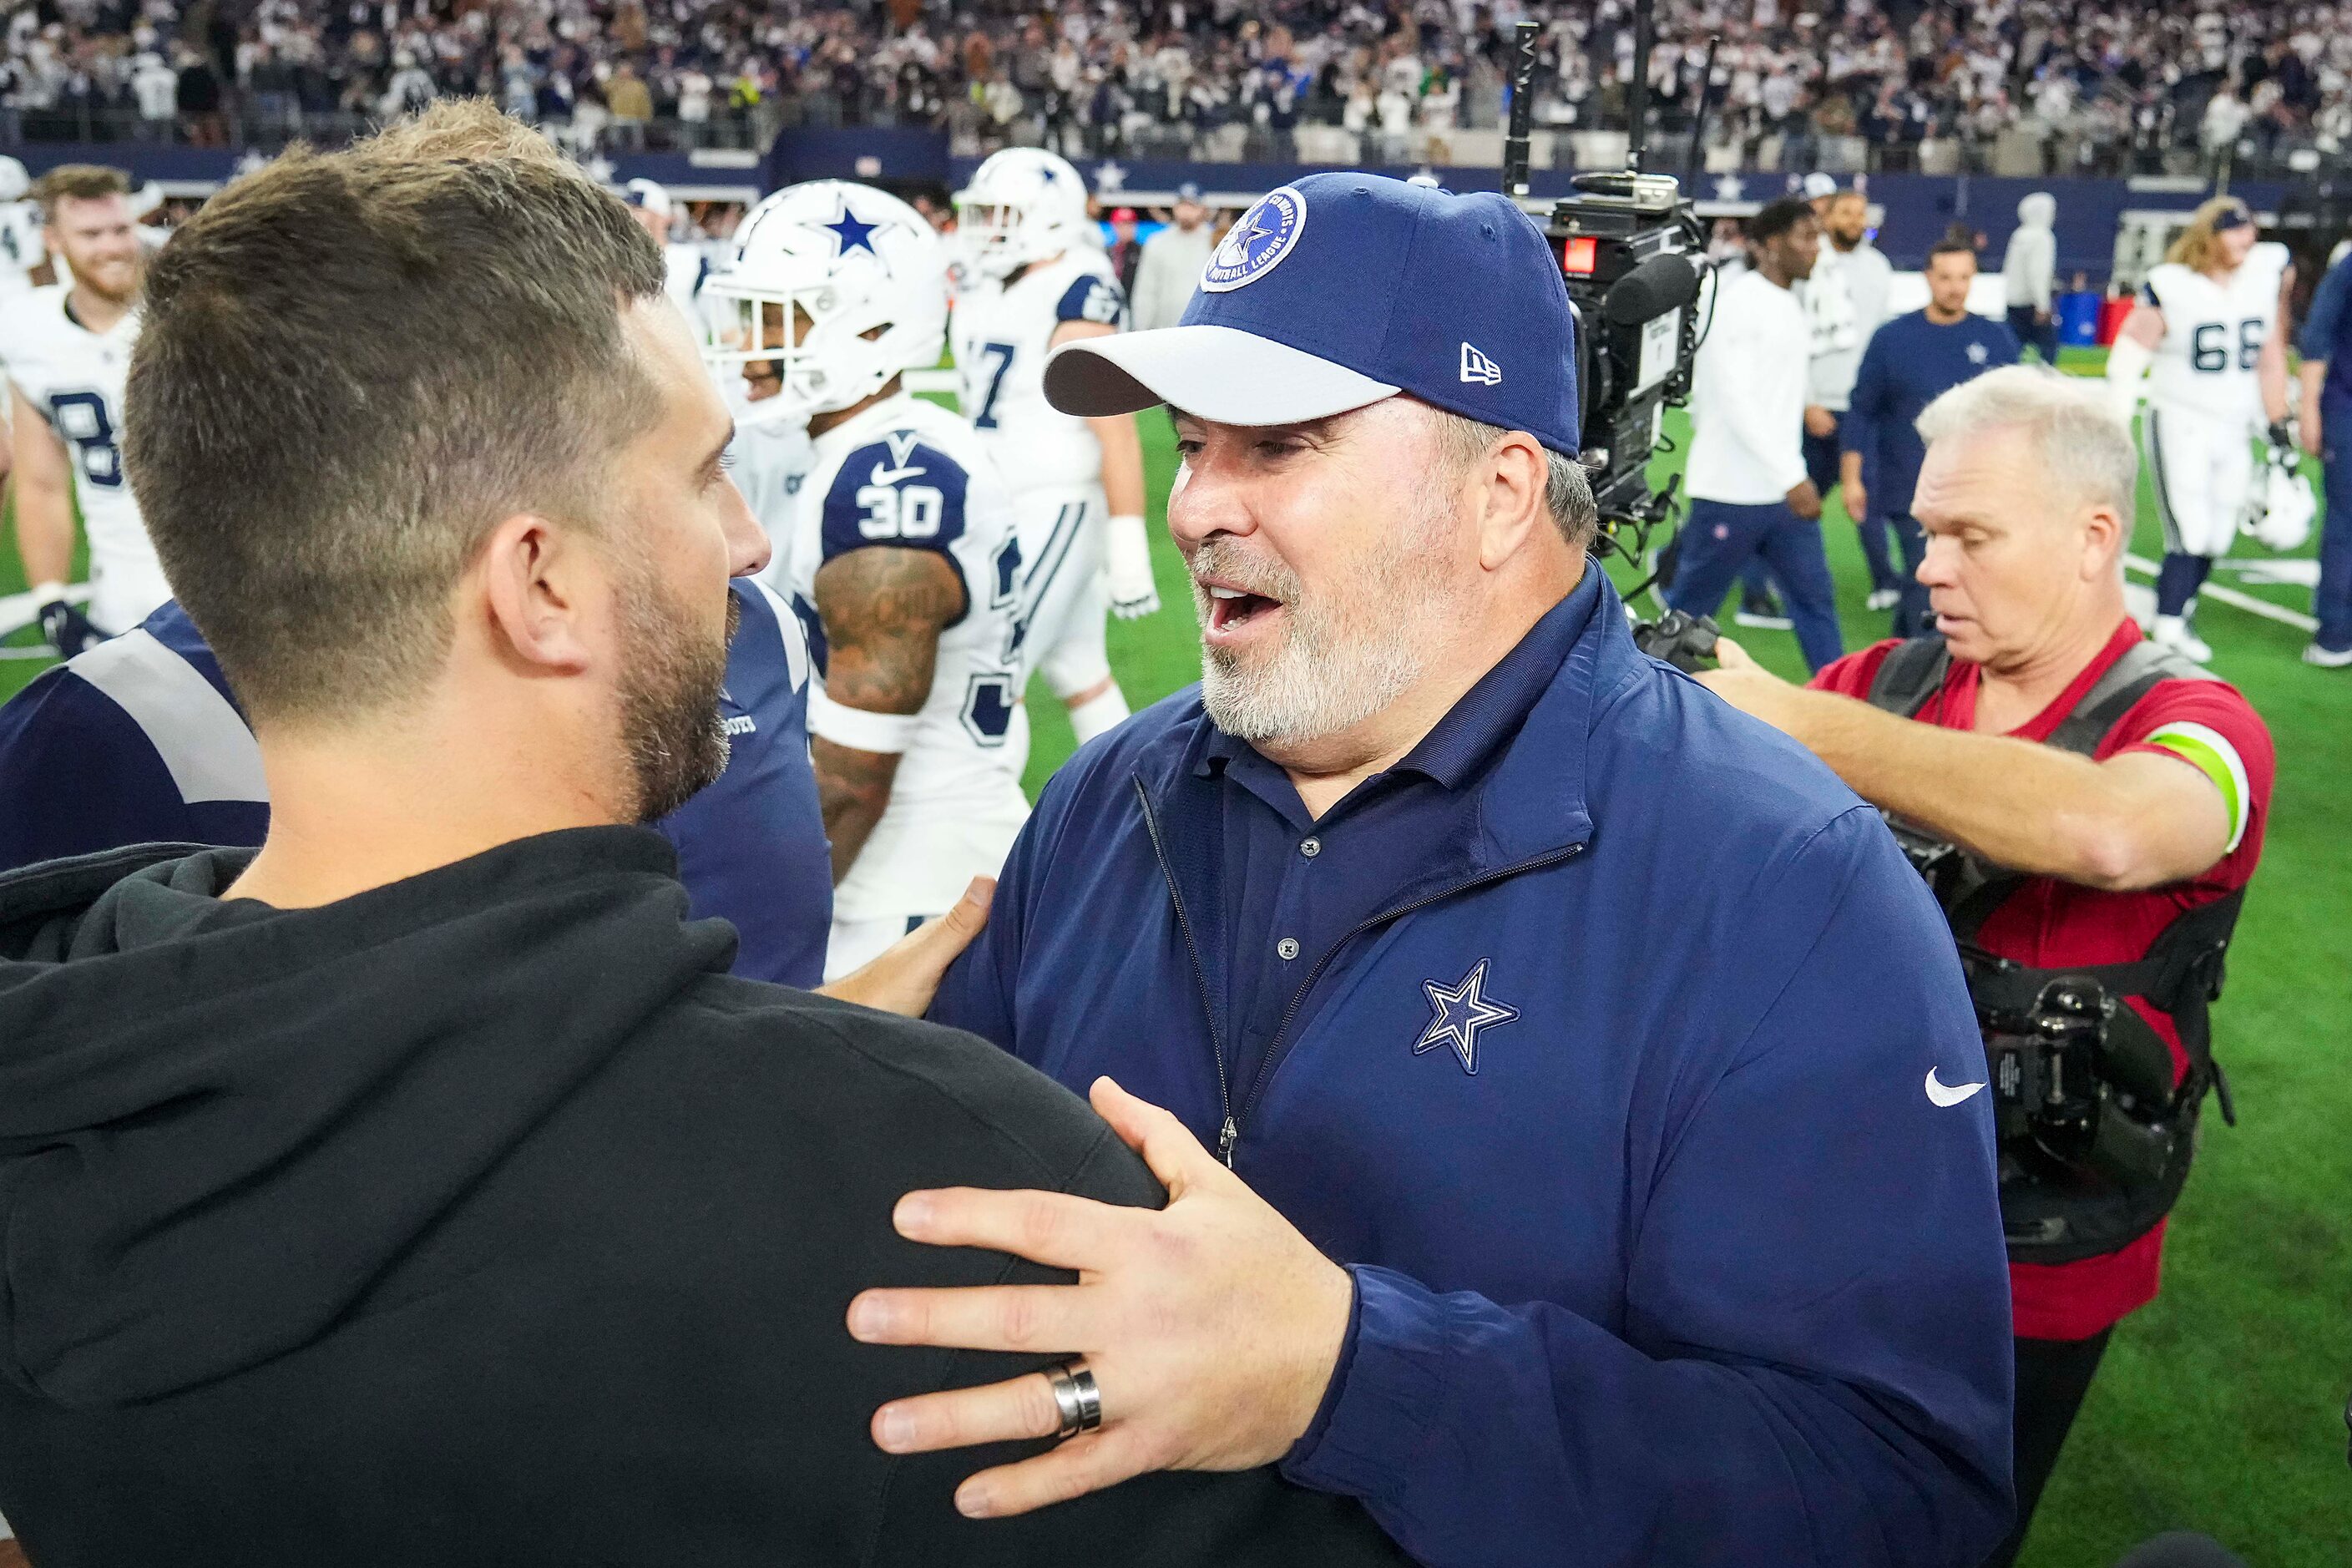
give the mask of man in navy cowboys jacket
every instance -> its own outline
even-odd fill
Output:
[[[919,1242],[997,1247],[1080,1272],[1078,1285],[945,1291],[868,1289],[850,1304],[850,1331],[867,1341],[1075,1352],[1084,1367],[884,1405],[872,1423],[883,1448],[913,1451],[1080,1430],[1048,1454],[971,1477],[957,1499],[968,1514],[1012,1514],[1155,1468],[1280,1465],[1294,1482],[1354,1497],[1424,1563],[1975,1565],[2011,1515],[2009,1305],[1982,1050],[1947,927],[1876,816],[1809,756],[1632,646],[1621,601],[1587,555],[1595,509],[1578,466],[1570,316],[1555,258],[1510,203],[1330,173],[1272,192],[1238,222],[1177,328],[1070,344],[1048,370],[1048,395],[1084,416],[1168,404],[1184,458],[1168,518],[1196,584],[1205,679],[1090,745],[1054,778],[1004,870],[987,930],[951,971],[930,1016],[992,1037],[1093,1100],[1170,1189],[1164,1212],[1121,1211],[1054,1194],[911,1193],[894,1222]]]

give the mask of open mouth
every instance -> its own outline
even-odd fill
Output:
[[[1209,599],[1207,625],[1211,634],[1230,634],[1270,612],[1281,608],[1281,601],[1228,585],[1212,583],[1204,584]]]

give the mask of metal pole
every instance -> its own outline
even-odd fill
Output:
[[[1654,0],[1638,0],[1633,15],[1634,31],[1633,70],[1627,99],[1629,112],[1629,140],[1626,166],[1629,173],[1639,173],[1645,138],[1648,89],[1647,77],[1654,29]]]
[[[1532,85],[1537,56],[1537,43],[1540,30],[1538,23],[1522,21],[1516,27],[1510,79],[1511,104],[1503,156],[1502,186],[1504,194],[1516,201],[1528,194],[1532,113]]]

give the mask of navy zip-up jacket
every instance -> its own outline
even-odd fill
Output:
[[[1232,1106],[1219,1062],[1228,1037],[1222,774],[1202,765],[1217,737],[1195,690],[1179,693],[1090,745],[1054,777],[1004,868],[989,927],[947,977],[931,1016],[985,1035],[1074,1088],[1105,1073],[1177,1114],[1212,1149],[1231,1117],[1234,1168],[1355,1279],[1356,1308],[1324,1407],[1283,1467],[1297,1483],[1357,1497],[1423,1563],[1746,1564],[1975,1568],[2010,1521],[2010,1305],[1994,1161],[1983,1052],[1948,929],[1877,816],[1806,752],[1632,647],[1618,595],[1601,579],[1561,606],[1583,624],[1513,736],[1458,786],[1449,828],[1393,848],[1393,889],[1380,913],[1297,966],[1302,979],[1252,1101]],[[1483,966],[1485,989],[1517,1013],[1468,1054],[1416,1048],[1433,1030],[1475,1023],[1464,977]]]

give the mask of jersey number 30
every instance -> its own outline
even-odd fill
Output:
[[[857,489],[856,502],[866,510],[858,524],[861,535],[868,540],[929,539],[939,534],[943,510],[943,493],[936,487],[919,485],[869,485]]]
[[[49,399],[52,421],[61,436],[78,447],[79,466],[84,478],[94,486],[118,488],[123,483],[123,467],[116,432],[102,395],[92,391],[53,394]]]
[[[2229,329],[2226,323],[2208,322],[2196,327],[2191,339],[2191,366],[2196,372],[2216,374],[2229,370],[2231,357],[2228,340]],[[2251,318],[2239,323],[2237,362],[2239,370],[2255,369],[2265,340],[2264,321]]]

